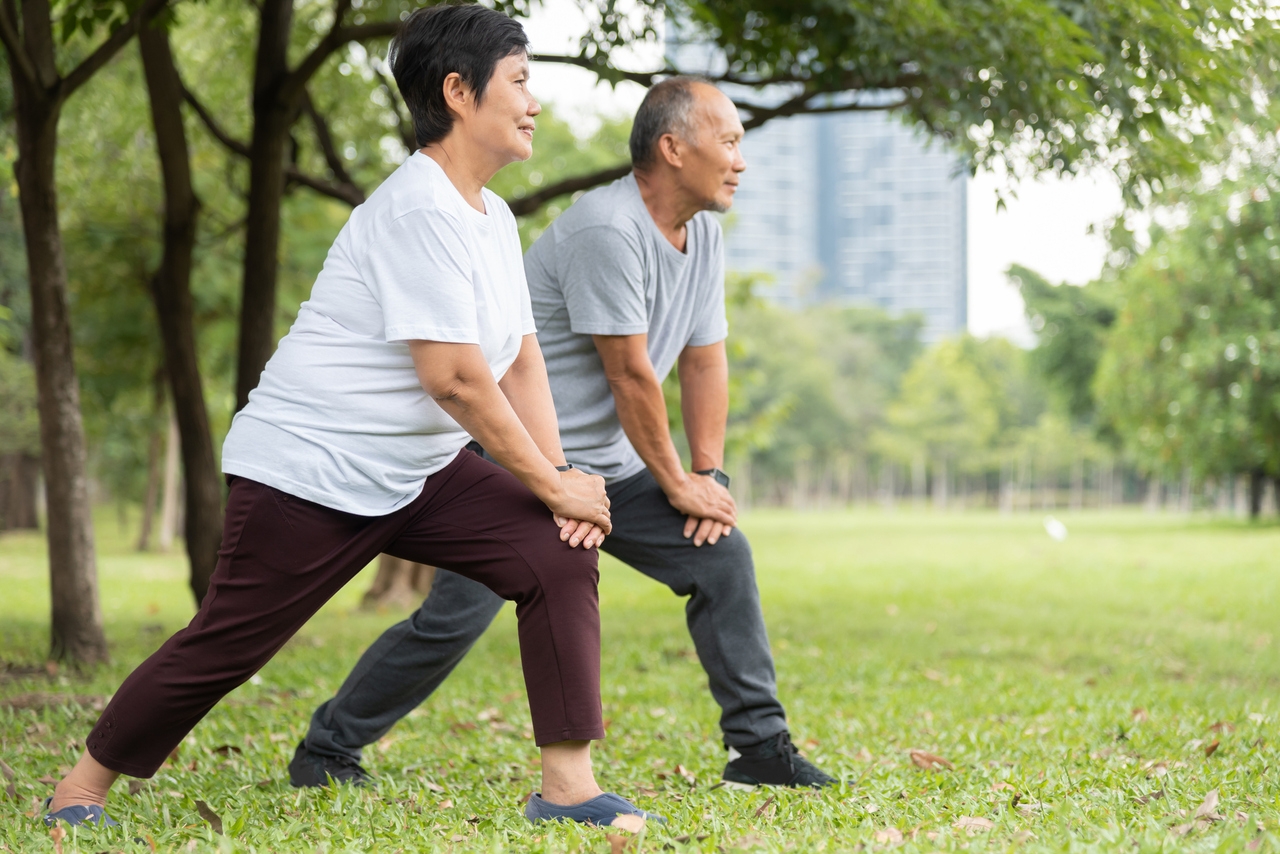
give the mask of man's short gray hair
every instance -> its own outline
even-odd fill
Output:
[[[652,166],[656,159],[658,142],[663,135],[670,133],[688,139],[693,129],[691,116],[695,102],[694,86],[699,84],[713,85],[701,77],[681,75],[665,79],[651,87],[642,102],[635,116],[629,142],[630,151],[633,167],[641,169]]]

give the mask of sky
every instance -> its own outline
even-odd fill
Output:
[[[969,182],[967,226],[968,248],[968,323],[970,332],[981,337],[1000,335],[1027,346],[1034,342],[1019,295],[1004,274],[1014,262],[1034,270],[1052,282],[1083,284],[1098,276],[1107,253],[1101,227],[1121,210],[1121,195],[1115,179],[1107,174],[1026,180],[1014,185],[1004,176],[981,171]],[[616,89],[597,81],[593,73],[570,66],[539,63],[533,66],[530,85],[535,95],[555,108],[557,116],[568,121],[579,135],[588,135],[599,125],[599,118],[633,114],[645,92],[637,84],[621,83]],[[574,0],[547,0],[525,24],[534,53],[575,54],[578,36],[585,30],[585,18]],[[661,44],[641,45],[615,57],[617,65],[641,71],[660,66],[662,58]],[[997,212],[997,194],[1003,188],[1007,207]],[[750,180],[750,164],[742,180]]]

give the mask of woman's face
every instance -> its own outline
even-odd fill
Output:
[[[541,113],[541,107],[528,89],[529,67],[527,54],[519,53],[507,57],[498,63],[478,105],[472,109],[469,122],[472,140],[490,151],[495,158],[503,163],[528,160],[532,155],[532,140],[535,127],[534,117]]]

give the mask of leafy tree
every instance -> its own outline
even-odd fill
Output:
[[[1098,392],[1104,415],[1112,421],[1128,449],[1151,472],[1172,472],[1186,467],[1200,475],[1250,474],[1253,515],[1260,509],[1263,478],[1280,476],[1280,232],[1279,182],[1270,170],[1174,199],[1189,216],[1186,226],[1172,231],[1154,230],[1150,248],[1117,275],[1119,313],[1099,369]]]
[[[1031,362],[1053,389],[1060,405],[1069,417],[1079,422],[1092,422],[1096,406],[1094,398],[1093,383],[1108,331],[1115,321],[1116,313],[1114,298],[1106,282],[1094,282],[1082,287],[1051,284],[1036,272],[1020,265],[1012,265],[1008,273],[1009,278],[1020,290],[1032,328],[1037,334],[1037,345],[1031,352]]]

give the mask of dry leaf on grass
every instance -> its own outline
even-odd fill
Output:
[[[999,781],[992,784],[991,791],[996,792],[1007,790],[1016,792],[1016,787],[1005,781]]]
[[[62,840],[66,837],[67,833],[65,829],[59,824],[53,827],[50,831],[50,836],[53,842],[55,854],[62,854]]]
[[[683,778],[691,786],[696,785],[696,775],[678,763],[675,767],[674,772]]]
[[[10,782],[6,784],[5,792],[7,797],[15,801],[19,799],[14,783]]]
[[[981,832],[985,832],[994,829],[995,825],[991,820],[985,818],[968,816],[962,816],[953,824],[953,828],[965,830],[971,835]]]
[[[220,755],[227,756],[232,753],[240,754],[244,752],[242,750],[239,746],[228,744],[224,744],[212,750],[213,752]]]
[[[1210,821],[1218,821],[1225,820],[1223,816],[1216,812],[1219,801],[1219,793],[1216,788],[1207,793],[1204,800],[1194,813],[1195,819],[1202,819]]]
[[[1215,740],[1204,746],[1204,751],[1206,758],[1211,757],[1220,746],[1220,740]]]
[[[1136,722],[1144,722],[1149,720],[1149,714],[1145,708],[1138,707],[1131,710],[1131,717]]]
[[[758,818],[763,814],[776,802],[776,795],[770,795],[768,799],[755,811],[755,817]]]
[[[920,750],[910,750],[909,755],[913,763],[924,770],[935,770],[939,769],[954,770],[955,765],[946,759],[931,753]]]
[[[1152,801],[1166,797],[1163,788],[1147,795],[1137,796],[1134,801],[1139,805],[1144,805]]]
[[[59,781],[46,774],[37,780],[36,782],[48,785],[56,785]]]
[[[444,799],[439,802],[438,808],[442,810],[452,809],[454,805],[453,801],[450,799]]]
[[[10,766],[2,760],[0,760],[0,771],[7,780],[12,780],[16,777],[15,773]]]
[[[431,792],[442,793],[445,791],[444,787],[434,782],[426,781],[422,785]]]
[[[208,804],[201,800],[196,800],[195,805],[200,816],[209,823],[214,832],[220,835],[223,835],[223,825],[220,817]]]
[[[904,833],[895,827],[888,827],[875,831],[874,839],[877,843],[896,847],[903,844],[905,840]]]
[[[1209,727],[1210,732],[1220,733],[1224,732],[1229,734],[1235,731],[1235,727],[1232,723],[1224,721],[1217,721]]]
[[[610,845],[610,850],[611,854],[622,854],[627,848],[630,842],[629,839],[619,834],[607,834],[606,839]]]

